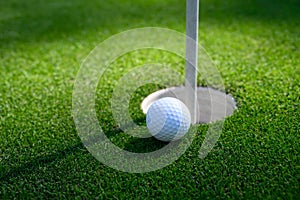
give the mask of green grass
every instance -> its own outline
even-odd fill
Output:
[[[164,169],[144,174],[132,174],[120,172],[107,167],[99,162],[86,150],[77,134],[71,113],[73,84],[82,61],[97,44],[112,35],[131,28],[154,26],[167,27],[181,32],[185,32],[185,2],[181,0],[151,0],[61,1],[55,0],[47,1],[33,0],[23,1],[11,0],[0,2],[0,177],[0,199],[13,198],[79,198],[83,199],[106,198],[124,199],[129,198],[185,198],[189,199],[202,198],[236,198],[298,199],[300,195],[300,141],[299,116],[300,76],[300,3],[296,0],[281,1],[273,0],[237,1],[203,0],[201,9],[200,42],[207,50],[212,57],[222,75],[227,92],[235,97],[239,108],[232,117],[226,119],[223,132],[212,152],[204,159],[198,158],[198,152],[203,140],[207,125],[200,126],[196,138],[191,146],[179,160]],[[103,97],[96,106],[104,111],[97,114],[111,140],[119,146],[135,152],[151,151],[165,145],[152,139],[145,140],[135,140],[120,133],[111,119],[111,113],[107,101],[111,96],[114,83],[124,72],[117,69],[106,73],[106,84],[98,89],[97,97]],[[160,87],[155,85],[150,85],[137,91],[131,101],[132,105],[137,105],[142,97]],[[145,61],[134,56],[123,58],[120,63],[133,65]],[[134,111],[133,118],[140,123],[144,123],[144,117],[140,111]],[[184,63],[170,54],[164,58],[171,64]],[[157,51],[154,56],[161,55]]]

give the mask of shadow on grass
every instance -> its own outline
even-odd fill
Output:
[[[0,182],[9,182],[11,179],[16,178],[34,173],[41,168],[46,167],[50,167],[52,163],[61,160],[66,159],[70,155],[76,154],[80,154],[80,155],[89,153],[81,141],[77,143],[66,148],[61,150],[57,150],[56,152],[45,156],[46,155],[39,156],[34,159],[28,161],[20,166],[11,168],[5,172],[2,171],[0,175]],[[131,151],[129,152],[144,153],[151,152],[159,149],[163,147],[169,143],[161,142],[153,138],[142,139],[136,138],[132,138],[126,142],[124,150]],[[121,133],[121,130],[117,129],[114,131],[112,131],[106,134],[109,139]],[[89,145],[93,145],[98,142],[97,138],[92,138]]]
[[[131,152],[138,153],[148,153],[159,150],[160,149],[167,145],[168,145],[168,143],[157,140],[152,137],[148,138],[135,138],[131,140],[132,141],[126,143],[124,150]]]
[[[23,176],[27,174],[31,174],[35,172],[38,168],[46,166],[58,160],[60,160],[64,159],[69,155],[76,153],[81,152],[85,150],[85,148],[81,142],[76,144],[75,144],[65,149],[56,151],[55,153],[45,156],[40,156],[34,159],[33,159],[26,163],[18,167],[12,168],[7,172],[5,173],[6,172],[0,174],[0,182],[5,181],[9,181],[10,179],[17,178],[20,176]]]

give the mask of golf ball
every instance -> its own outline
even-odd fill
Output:
[[[191,118],[190,113],[188,109],[184,103],[177,99],[172,97],[166,97],[155,101],[151,104],[146,115],[146,119],[147,127],[152,136],[159,140],[167,142],[177,140],[183,137],[188,131],[190,127],[191,122]]]

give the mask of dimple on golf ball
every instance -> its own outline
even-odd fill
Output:
[[[190,127],[191,122],[191,118],[190,113],[188,109],[184,103],[177,99],[172,97],[166,97],[155,101],[151,104],[146,115],[146,119],[147,127],[152,136],[159,140],[167,142],[174,141],[179,139],[183,137],[188,131]]]

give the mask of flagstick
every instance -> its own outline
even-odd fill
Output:
[[[198,35],[199,13],[199,0],[187,0],[186,11],[186,33],[187,37],[186,44],[186,75],[185,86],[187,87],[186,102],[185,102],[190,111],[192,123],[195,124],[197,121],[197,70],[198,48]],[[189,38],[193,39],[195,41],[191,41]]]

